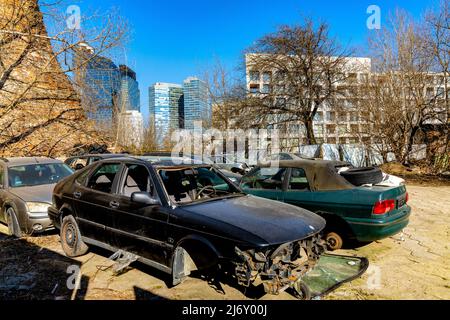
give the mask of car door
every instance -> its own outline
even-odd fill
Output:
[[[142,257],[167,266],[171,255],[171,245],[167,245],[167,224],[169,215],[168,208],[163,207],[159,204],[151,205],[146,205],[135,203],[131,199],[132,194],[138,192],[145,192],[150,194],[155,200],[159,199],[150,171],[145,165],[129,163],[124,165],[123,171],[121,177],[116,198],[116,206],[113,215],[114,225],[112,231],[119,247],[125,251],[134,253]]]
[[[275,200],[283,200],[283,191],[286,187],[286,179],[285,179],[287,170],[284,168],[258,168],[248,175],[242,179],[241,188],[247,193],[260,197]]]
[[[310,184],[307,177],[305,170],[302,168],[290,168],[287,173],[287,187],[283,194],[283,201],[287,203],[301,207],[308,210],[314,211],[316,208],[314,200],[314,194],[311,190]]]
[[[82,236],[113,246],[115,243],[111,233],[111,229],[113,225],[112,211],[112,207],[116,198],[114,194],[115,187],[120,176],[119,173],[122,167],[121,163],[103,163],[93,169],[93,171],[87,179],[87,184],[81,184],[76,186],[73,196],[77,222],[80,228]]]

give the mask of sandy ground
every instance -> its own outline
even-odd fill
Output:
[[[71,299],[103,300],[108,299],[146,300],[159,299],[271,299],[295,299],[287,293],[277,296],[264,296],[258,291],[243,291],[231,285],[223,284],[218,288],[199,278],[191,278],[177,287],[171,288],[166,284],[169,280],[167,276],[143,265],[135,265],[127,272],[119,276],[113,276],[111,268],[112,262],[107,259],[110,253],[96,250],[77,260],[68,259],[63,255],[57,234],[19,240],[13,240],[5,236],[6,228],[0,224],[0,299],[32,299],[36,300]],[[450,186],[432,187],[409,186],[413,215],[409,227],[405,229],[403,234],[353,250],[343,250],[338,253],[368,257],[372,266],[363,277],[345,285],[323,299],[337,300],[350,299],[450,299],[450,216]],[[67,272],[70,266],[80,267],[82,275],[80,290],[75,292],[67,288],[67,281],[74,283]]]

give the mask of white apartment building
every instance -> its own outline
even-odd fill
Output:
[[[316,139],[318,143],[336,144],[354,144],[364,142],[373,143],[377,143],[377,140],[369,134],[365,135],[359,134],[369,125],[361,120],[360,112],[355,104],[355,100],[351,94],[346,94],[346,97],[339,98],[339,109],[335,106],[331,106],[325,102],[319,109],[314,120],[314,130]],[[357,87],[366,82],[368,77],[377,76],[372,70],[372,62],[370,58],[348,57],[346,64],[346,72],[347,80],[337,85],[342,85],[345,90]],[[255,70],[252,66],[252,58],[253,54],[246,54],[246,81],[249,94],[258,97],[268,93],[271,87],[272,72]],[[286,147],[293,147],[307,143],[304,125],[302,123],[289,125],[290,130],[288,136],[280,142]],[[426,88],[428,95],[439,94],[443,89],[439,81],[435,81],[438,75],[430,75],[430,86]],[[436,124],[444,120],[440,119],[429,124]]]
[[[117,144],[124,147],[131,147],[140,148],[142,147],[144,132],[143,116],[140,112],[133,110],[123,112],[118,115],[117,141]]]

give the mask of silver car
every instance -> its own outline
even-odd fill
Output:
[[[0,158],[0,222],[8,225],[9,234],[19,238],[26,235],[30,235],[43,232],[53,228],[52,224],[48,216],[47,210],[52,202],[52,194],[54,187],[58,182],[72,174],[73,170],[61,161],[47,158]]]

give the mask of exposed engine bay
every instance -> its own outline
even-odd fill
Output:
[[[236,248],[236,253],[242,261],[236,264],[235,269],[235,274],[240,285],[247,287],[254,285],[256,286],[262,283],[266,293],[276,295],[291,287],[310,271],[315,267],[321,256],[325,251],[326,245],[319,234],[310,238],[297,242],[284,244],[275,249],[269,249],[265,252],[255,252],[254,250],[244,251]]]

